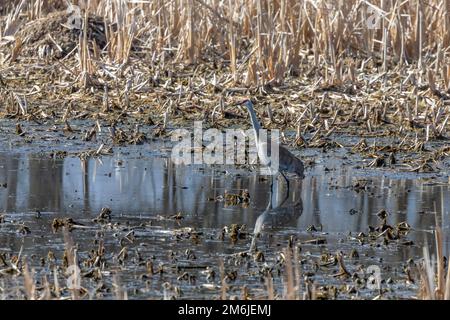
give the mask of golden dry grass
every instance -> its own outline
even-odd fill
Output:
[[[142,123],[159,125],[164,130],[189,120],[201,118],[217,127],[229,127],[229,118],[240,119],[226,107],[237,99],[250,96],[256,99],[255,106],[266,126],[297,131],[295,138],[283,137],[284,142],[299,147],[317,147],[330,146],[325,140],[334,133],[352,130],[362,137],[381,133],[401,137],[396,151],[424,151],[423,143],[445,137],[449,127],[450,76],[448,48],[450,44],[448,35],[450,1],[362,1],[226,0],[201,0],[143,1],[107,0],[73,1],[80,9],[79,26],[71,29],[65,24],[73,18],[66,1],[24,0],[9,8],[0,20],[0,94],[5,97],[0,103],[2,117],[39,121],[61,116],[64,123],[71,118],[91,118],[116,122],[117,116],[112,113],[134,117]],[[408,170],[425,171],[430,169],[425,161],[410,164]],[[305,139],[305,133],[311,133],[310,140]]]
[[[450,37],[448,33],[450,2],[433,0],[389,1],[351,1],[242,0],[238,1],[198,0],[147,1],[137,2],[121,0],[92,0],[88,1],[72,1],[82,9],[82,18],[91,13],[103,18],[108,41],[107,48],[96,48],[106,50],[108,60],[118,63],[128,62],[133,41],[150,51],[158,62],[200,63],[206,59],[223,58],[231,75],[226,83],[238,83],[250,85],[272,83],[281,84],[288,74],[297,74],[311,49],[314,58],[309,63],[315,67],[325,70],[324,74],[329,83],[340,84],[348,76],[354,79],[356,66],[349,58],[356,56],[375,58],[384,70],[403,64],[416,64],[418,77],[424,76],[433,89],[438,85],[449,88],[449,71],[446,64]],[[11,8],[1,31],[3,38],[14,37],[21,24],[41,18],[54,8],[64,7],[64,1],[20,1],[15,8]],[[86,31],[80,42],[80,71],[94,73],[95,67],[85,66],[92,57],[86,55],[86,46],[95,47],[94,43],[86,43]],[[97,64],[99,56],[90,64]]]

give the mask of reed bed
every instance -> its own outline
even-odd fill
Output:
[[[355,68],[362,68],[349,58],[356,56],[375,59],[385,73],[391,67],[414,64],[417,78],[434,89],[438,86],[445,90],[449,90],[449,72],[446,64],[450,39],[447,31],[450,23],[449,11],[450,5],[449,1],[326,1],[299,1],[289,0],[269,1],[255,0],[251,1],[185,0],[136,2],[120,0],[75,1],[86,13],[92,12],[104,19],[108,37],[108,56],[110,60],[123,63],[129,58],[132,41],[136,37],[164,67],[166,61],[188,64],[199,63],[212,59],[221,61],[227,66],[227,78],[224,83],[262,85],[269,83],[282,84],[288,75],[298,74],[304,62],[309,63],[321,72],[329,84],[340,84],[355,73]],[[27,7],[28,15],[31,19],[41,16],[41,5],[37,2]],[[312,52],[313,61],[306,61]],[[110,29],[112,25],[118,26],[115,31]]]
[[[298,74],[309,53],[313,54],[312,66],[322,71],[330,84],[341,84],[346,73],[352,75],[357,67],[349,58],[357,56],[374,59],[382,66],[381,70],[385,71],[398,65],[415,64],[418,79],[422,77],[434,90],[438,84],[445,90],[449,89],[449,73],[446,66],[450,38],[448,34],[450,1],[444,1],[309,1],[280,0],[276,1],[249,0],[243,1],[193,0],[153,1],[93,0],[89,1],[74,1],[72,5],[79,6],[86,17],[90,12],[104,19],[108,43],[106,50],[109,60],[122,64],[127,61],[134,38],[164,66],[165,62],[191,64],[215,59],[222,60],[231,76],[232,82],[251,85],[271,83],[281,84],[289,74]],[[19,17],[25,15],[28,22],[43,17],[44,1],[27,1],[23,0],[9,13],[2,36],[14,36]],[[52,8],[59,8],[63,6],[54,4]]]
[[[128,116],[149,112],[153,123],[176,125],[193,114],[200,114],[214,126],[227,126],[228,115],[223,108],[242,96],[257,99],[257,108],[263,108],[268,125],[296,130],[295,144],[305,144],[304,134],[311,131],[315,139],[354,126],[370,135],[379,128],[389,128],[401,135],[411,131],[415,145],[444,137],[448,129],[450,76],[448,51],[449,1],[261,1],[176,0],[170,1],[127,1],[123,0],[55,1],[21,0],[5,12],[0,21],[0,46],[1,94],[6,97],[0,103],[3,116],[23,120],[70,116],[112,120],[103,111],[117,111]]]

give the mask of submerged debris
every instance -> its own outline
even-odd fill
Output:
[[[111,217],[112,211],[111,209],[107,207],[103,207],[100,212],[98,216],[94,219],[93,220],[94,222],[102,224],[103,223],[107,223],[111,221]]]
[[[225,202],[225,206],[232,206],[241,205],[245,207],[249,204],[250,200],[250,196],[249,192],[247,189],[243,190],[242,190],[240,194],[235,194],[229,193],[226,189],[223,196],[219,196],[215,198],[215,201],[220,202]]]
[[[54,218],[51,225],[54,232],[57,232],[59,229],[64,227],[68,229],[68,231],[71,231],[76,228],[81,226],[85,226],[83,224],[76,222],[71,218]]]

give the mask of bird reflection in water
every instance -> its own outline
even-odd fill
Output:
[[[280,197],[280,191],[277,184],[273,184],[274,187],[270,189],[270,194],[266,208],[258,217],[255,223],[252,242],[251,241],[250,251],[254,251],[257,247],[256,246],[257,239],[261,235],[263,231],[273,228],[296,226],[297,222],[303,211],[303,204],[299,191],[298,198],[296,200],[296,194],[293,195],[293,199],[286,199],[286,197]]]

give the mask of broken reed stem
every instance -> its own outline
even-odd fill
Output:
[[[301,299],[302,295],[301,278],[301,271],[299,261],[299,247],[295,244],[293,248],[294,252],[293,256],[294,262],[294,268],[295,274],[294,272],[296,282],[295,291],[296,299]]]
[[[116,274],[114,274],[113,279],[113,284],[115,296],[116,300],[128,300],[128,295],[126,290],[124,290],[119,279],[119,276]]]
[[[65,247],[64,257],[66,260],[66,266],[65,264],[66,269],[68,285],[73,287],[69,289],[71,293],[72,300],[79,300],[79,290],[82,288],[78,288],[77,285],[81,284],[81,277],[79,269],[76,250],[73,244],[73,241],[67,227],[63,226],[63,231]]]
[[[441,300],[444,296],[445,284],[445,274],[444,265],[443,246],[442,235],[440,227],[438,226],[435,231],[436,248],[437,260],[437,279],[436,298]]]
[[[227,285],[225,275],[224,263],[223,259],[220,259],[219,265],[219,269],[221,282],[221,300],[227,300]]]
[[[26,295],[28,300],[35,300],[36,294],[36,287],[34,277],[34,270],[29,270],[28,264],[25,258],[23,262],[24,266],[23,274],[24,276],[24,287]]]
[[[266,275],[265,279],[266,287],[268,298],[268,300],[274,300],[275,298],[274,290],[273,279],[270,273],[270,272]]]
[[[430,257],[428,246],[426,244],[423,249],[424,257],[424,261],[419,267],[419,272],[421,281],[421,285],[419,291],[419,295],[422,299],[433,300],[440,300],[444,299],[446,300],[450,299],[450,263],[447,267],[447,273],[445,269],[443,246],[443,237],[441,228],[437,225],[435,230],[436,252],[436,264],[434,257]]]
[[[238,80],[237,74],[236,57],[236,41],[233,24],[233,17],[232,15],[234,11],[233,9],[232,0],[228,0],[229,6],[229,39],[230,53],[231,67],[231,71],[233,75],[233,80],[235,84]]]
[[[283,251],[285,255],[285,266],[286,270],[285,289],[285,298],[288,300],[294,300],[296,295],[295,288],[295,284],[294,271],[291,254],[291,249],[286,247]]]

